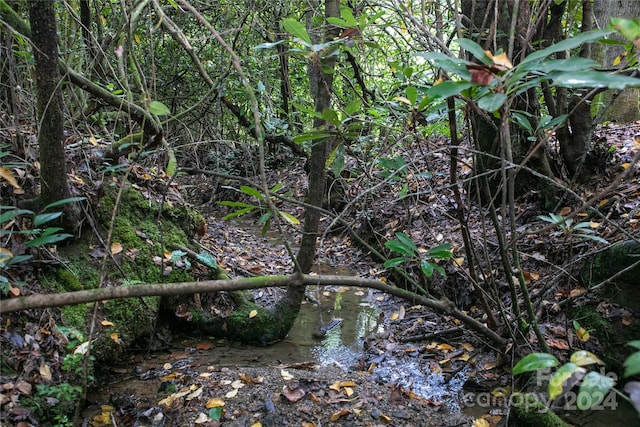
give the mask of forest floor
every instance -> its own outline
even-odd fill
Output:
[[[372,298],[380,317],[362,341],[362,353],[348,363],[318,364],[316,360],[290,363],[285,359],[263,366],[225,364],[224,351],[215,359],[202,358],[213,349],[231,345],[197,337],[185,344],[172,344],[158,353],[133,352],[124,360],[102,368],[101,384],[89,394],[85,422],[96,427],[105,425],[302,426],[431,426],[501,425],[507,418],[506,398],[513,386],[510,361],[502,359],[489,342],[463,328],[457,320],[382,294]],[[346,220],[355,231],[381,243],[394,239],[394,233],[405,232],[424,251],[443,242],[453,243],[453,260],[442,264],[447,277],[435,276],[422,284],[480,319],[483,315],[472,296],[459,224],[455,217],[455,200],[449,184],[448,148],[443,141],[409,145],[406,153],[380,154],[392,163],[398,154],[404,157],[409,172],[383,185],[379,165],[363,165],[349,157],[345,170],[363,168],[362,176],[348,178],[340,196]],[[218,256],[217,263],[234,277],[290,273],[293,265],[282,242],[285,238],[295,249],[300,237],[298,225],[282,223],[283,236],[273,224],[267,235],[261,235],[257,217],[223,220],[233,209],[214,203],[226,200],[256,202],[232,188],[236,183],[201,175],[182,179],[184,198],[208,217],[207,230],[198,243]],[[559,357],[565,358],[571,350],[564,312],[553,308],[563,297],[585,291],[565,273],[575,272],[584,256],[598,249],[596,241],[566,242],[559,230],[548,230],[543,234],[527,234],[519,247],[533,298],[548,302],[539,306],[539,320],[548,344]],[[343,228],[324,219],[315,272],[352,275],[386,280],[388,271],[363,248],[354,244]],[[635,150],[640,149],[640,123],[600,128],[595,145],[602,149],[601,169],[590,184],[572,189],[585,200],[604,189],[616,175],[627,168]],[[624,219],[627,214],[636,212],[640,204],[638,173],[633,173],[616,188],[616,193],[600,198],[600,207],[633,234],[638,218]],[[499,252],[494,233],[487,231],[486,214],[470,199],[464,198],[473,247],[481,249],[490,264],[480,266],[489,272],[499,269]],[[305,174],[301,167],[274,159],[268,177],[270,185],[282,183],[281,193],[292,190],[288,197],[302,199],[305,191]],[[519,230],[541,230],[546,224],[537,217],[550,213],[542,208],[541,195],[533,191],[519,195],[516,210]],[[35,421],[27,410],[15,405],[9,414],[3,397],[2,426]],[[473,416],[460,412],[466,392],[484,395],[483,410]],[[422,390],[416,375],[437,375],[433,382],[452,386],[438,393]],[[30,390],[32,386],[19,378],[2,378],[2,397],[14,389]],[[578,207],[580,201],[565,197],[554,210],[565,215]],[[277,200],[277,207],[301,220],[303,207]],[[602,225],[597,234],[611,242],[621,239],[615,227]],[[471,177],[471,158],[463,158],[457,171],[462,180]],[[277,290],[256,293],[256,300],[268,305],[278,297]],[[375,369],[391,362],[407,369],[375,376]],[[4,334],[2,345],[15,344],[15,335]],[[38,330],[19,332],[24,337],[38,337]],[[512,349],[515,360],[528,350]],[[245,350],[258,356],[262,349],[253,347]],[[597,352],[599,343],[594,339],[590,350]],[[129,377],[139,382],[122,382]]]

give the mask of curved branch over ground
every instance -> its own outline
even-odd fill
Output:
[[[336,285],[373,288],[416,304],[420,304],[430,308],[441,314],[451,316],[459,320],[472,330],[487,338],[502,349],[507,343],[506,339],[500,336],[480,322],[457,309],[452,303],[417,295],[409,291],[391,286],[377,280],[367,279],[351,276],[338,276],[328,275],[324,276],[292,274],[289,275],[262,276],[229,280],[213,280],[194,282],[138,285],[103,288],[56,294],[36,294],[28,296],[10,299],[0,300],[0,315],[27,309],[46,308],[77,304],[114,299],[149,296],[163,296],[237,290],[243,290],[282,286]]]

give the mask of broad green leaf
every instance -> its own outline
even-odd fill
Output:
[[[332,134],[327,132],[317,131],[310,131],[296,136],[293,138],[294,142],[299,144],[305,142],[310,141],[314,141],[323,140],[331,136]]]
[[[309,45],[313,44],[312,43],[311,39],[305,28],[303,24],[294,19],[286,18],[282,20],[282,25],[285,30],[294,36],[300,39]]]
[[[42,246],[55,243],[66,239],[73,236],[70,234],[62,233],[64,234],[57,234],[43,235],[35,239],[30,241],[25,244],[26,247],[35,247]]]
[[[261,192],[256,189],[252,187],[246,186],[240,186],[240,191],[245,194],[258,198],[258,199],[263,200],[264,196]]]
[[[427,256],[434,258],[438,258],[447,259],[452,257],[451,249],[452,245],[449,243],[444,243],[430,249],[427,253]]]
[[[47,210],[51,208],[70,203],[74,203],[86,200],[86,198],[84,197],[72,197],[70,198],[62,199],[55,202],[53,202],[45,206],[46,207],[42,210]]]
[[[33,214],[33,212],[29,210],[24,209],[20,209],[14,208],[14,209],[4,213],[0,214],[0,224],[7,222],[16,217],[23,214]]]
[[[553,355],[546,353],[531,353],[522,358],[513,368],[513,374],[517,375],[528,372],[555,367],[559,365],[558,360]]]
[[[611,18],[610,21],[612,26],[614,26],[617,31],[630,41],[633,42],[640,37],[640,23],[637,18],[632,20],[620,18]]]
[[[272,217],[272,213],[270,212],[266,212],[260,216],[257,222],[259,224],[264,224],[268,222]]]
[[[151,101],[149,105],[149,112],[155,115],[160,116],[171,114],[169,109],[166,105],[161,102],[157,101]]]
[[[224,216],[223,219],[227,220],[230,219],[238,217],[246,214],[256,209],[257,207],[252,206],[246,208],[235,211]]]
[[[327,17],[327,22],[333,25],[344,28],[349,28],[350,26],[348,22],[343,19],[335,17]]]
[[[625,367],[624,376],[627,377],[640,374],[640,352],[636,352],[632,354],[625,360],[624,365]]]
[[[415,253],[418,249],[416,245],[410,237],[404,233],[398,231],[395,235],[398,240],[399,241],[408,249],[412,250]]]
[[[528,131],[529,134],[533,135],[534,133],[532,126],[528,119],[524,114],[517,112],[512,112],[511,115],[513,121],[521,127]]]
[[[505,103],[507,96],[503,93],[497,93],[484,96],[477,101],[477,104],[480,109],[490,112],[493,112],[499,109]]]
[[[458,44],[464,49],[473,55],[477,59],[481,62],[486,65],[491,65],[492,61],[487,55],[482,47],[475,42],[468,39],[462,38],[457,40]]]
[[[539,65],[536,71],[547,73],[555,71],[562,71],[566,72],[573,71],[583,71],[600,65],[597,61],[587,58],[576,57],[568,59],[552,60],[546,61]]]
[[[199,262],[213,270],[216,270],[218,267],[216,258],[211,255],[212,254],[206,253],[200,253],[196,255],[196,258]]]
[[[348,115],[352,115],[360,111],[362,105],[362,101],[359,99],[355,99],[350,102],[344,107],[344,112]]]
[[[258,206],[242,202],[230,201],[221,201],[216,203],[223,206],[236,207],[241,207],[258,208]]]
[[[278,211],[278,212],[285,220],[291,224],[297,225],[300,224],[300,221],[294,216],[286,212],[282,211]]]
[[[586,372],[586,370],[573,363],[566,363],[557,370],[551,377],[549,381],[548,388],[549,399],[553,400],[562,394],[565,384],[568,384],[567,388],[570,389],[569,385],[576,383],[583,377]]]
[[[389,241],[385,242],[384,246],[391,250],[408,256],[413,256],[415,252],[408,248],[403,244],[396,240],[392,240],[394,241]]]
[[[574,363],[579,366],[585,366],[593,364],[603,364],[603,362],[594,354],[588,351],[584,350],[580,350],[572,354],[570,358],[570,362]]]
[[[336,112],[332,109],[324,109],[322,113],[322,117],[328,122],[335,126],[340,126],[340,120]]]
[[[593,371],[586,374],[581,383],[577,398],[577,405],[580,410],[590,409],[602,401],[615,384],[614,379]]]
[[[553,80],[554,86],[573,88],[591,87],[596,88],[621,89],[640,87],[640,78],[636,78],[617,74],[594,71],[580,71],[582,72],[562,73],[553,73],[549,75]]]
[[[208,416],[211,420],[218,421],[221,419],[222,413],[222,408],[220,407],[212,407],[214,408],[210,408],[208,412]]]
[[[35,227],[38,227],[46,223],[56,219],[60,217],[64,213],[60,212],[53,212],[51,213],[45,213],[36,215],[34,219],[34,223],[33,223]]]
[[[353,14],[353,11],[348,7],[344,6],[340,8],[340,13],[342,17],[347,23],[349,27],[357,27],[358,23]]]
[[[555,53],[573,49],[580,46],[585,43],[590,43],[601,39],[613,33],[613,31],[594,30],[592,31],[581,33],[575,37],[563,40],[544,49],[529,54],[516,68],[531,67],[532,63],[537,62]]]
[[[422,271],[427,277],[431,277],[433,274],[434,270],[437,265],[426,260],[421,260],[420,265]]]
[[[405,90],[406,96],[412,105],[416,104],[418,92],[416,88],[412,86],[408,86]]]
[[[640,340],[635,340],[627,343],[627,345],[637,349],[640,350]]]
[[[407,261],[408,261],[408,259],[404,257],[396,257],[385,261],[384,266],[386,268],[392,268],[402,264]]]
[[[463,82],[445,81],[428,89],[426,94],[429,99],[447,98],[453,96],[459,95],[463,91],[468,88],[473,86],[473,84],[469,82]]]

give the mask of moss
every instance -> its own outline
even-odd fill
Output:
[[[511,397],[511,414],[513,415],[510,419],[509,425],[520,427],[569,427],[569,425],[563,421],[552,411],[536,398],[535,395],[526,393],[514,393]]]
[[[87,312],[88,310],[87,305],[69,305],[61,308],[63,320],[65,324],[65,326],[72,327],[84,332],[86,329]]]
[[[59,283],[64,291],[78,291],[84,289],[79,279],[71,270],[64,268],[60,268],[56,271],[56,275]]]

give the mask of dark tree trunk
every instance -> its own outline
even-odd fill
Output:
[[[40,161],[40,176],[41,190],[36,204],[40,207],[71,196],[67,179],[64,143],[62,97],[60,88],[61,78],[59,71],[58,44],[54,5],[54,0],[45,0],[28,2],[31,27],[31,38],[34,45],[34,54],[36,65],[37,104],[39,117],[39,132],[38,137]],[[73,229],[76,223],[75,212],[72,205],[67,205],[62,226],[69,230]]]

